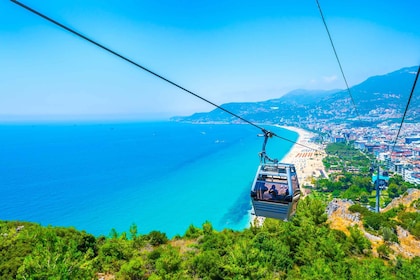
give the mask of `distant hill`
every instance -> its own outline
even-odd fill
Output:
[[[280,98],[257,102],[239,102],[222,104],[222,107],[253,122],[267,122],[285,124],[312,122],[316,120],[348,121],[355,120],[357,115],[354,105],[347,90],[309,90],[297,89],[286,94]],[[374,76],[369,78],[363,82],[350,88],[351,95],[362,120],[377,120],[396,119],[400,120],[404,111],[414,82],[417,66],[401,69],[384,75]],[[196,113],[190,116],[171,118],[176,121],[201,122],[241,122],[237,119],[218,108],[209,112]],[[420,92],[419,85],[415,90],[406,119],[408,121],[420,121]]]

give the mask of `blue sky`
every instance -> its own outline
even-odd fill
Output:
[[[323,89],[346,88],[319,13],[315,0],[261,1],[126,1],[71,0],[50,1],[21,0],[23,3],[123,54],[131,59],[218,104],[230,102],[255,101],[277,98],[293,89]],[[109,118],[131,117],[159,119],[213,109],[210,105],[175,88],[61,29],[8,1],[0,0],[0,119],[15,118],[65,118],[72,116],[87,118],[98,115]],[[419,1],[384,0],[380,1],[342,0],[319,0],[350,87],[371,76],[383,74],[420,63],[420,23],[418,19]]]

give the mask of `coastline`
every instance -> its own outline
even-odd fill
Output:
[[[310,139],[317,135],[301,128],[290,126],[284,126],[276,125],[279,127],[298,133],[298,138],[290,150],[281,160],[281,162],[291,163],[295,165],[298,175],[298,179],[303,197],[304,197],[311,191],[302,187],[304,186],[312,186],[312,178],[321,176],[326,173],[322,160],[326,155],[324,146],[310,141]],[[250,223],[256,226],[262,226],[262,225],[266,217],[258,217],[251,214],[250,217]]]
[[[293,131],[299,134],[297,141],[295,141],[299,144],[294,144],[290,151],[283,157],[282,162],[291,163],[295,165],[298,175],[298,179],[301,186],[308,185],[312,185],[312,178],[321,176],[326,173],[322,160],[326,155],[323,145],[318,144],[311,141],[315,134],[301,128],[290,126],[278,126],[292,131]],[[302,189],[305,195],[304,189]]]

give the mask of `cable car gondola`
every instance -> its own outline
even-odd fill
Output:
[[[282,220],[288,220],[295,214],[298,202],[300,198],[300,190],[296,170],[293,164],[284,163],[280,163],[276,160],[273,160],[268,157],[265,152],[265,148],[268,138],[273,136],[273,133],[264,130],[264,142],[262,152],[260,153],[261,161],[254,180],[251,191],[251,197],[254,213],[256,216],[260,216]]]

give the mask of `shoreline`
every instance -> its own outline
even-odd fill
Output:
[[[324,148],[322,145],[310,141],[310,139],[317,135],[313,133],[308,131],[301,128],[290,126],[279,126],[279,127],[296,132],[299,136],[296,142],[299,144],[294,144],[290,151],[282,158],[282,162],[291,163],[295,165],[298,175],[298,179],[301,187],[305,185],[312,185],[312,178],[322,176],[322,174],[326,174],[322,159],[326,156]]]

